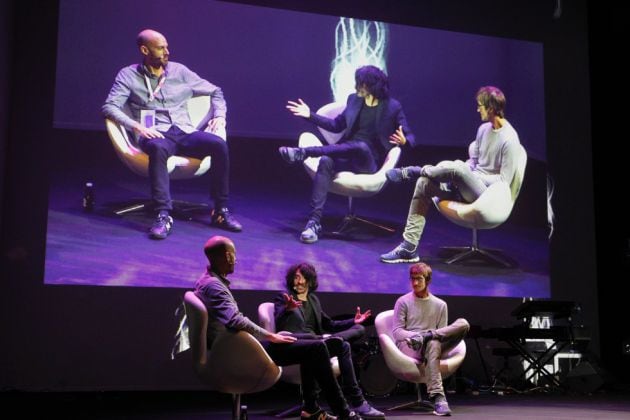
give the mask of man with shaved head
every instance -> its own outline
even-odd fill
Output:
[[[333,412],[342,419],[362,419],[355,412],[350,410],[332,371],[329,352],[324,341],[319,339],[298,339],[293,335],[273,333],[259,326],[241,313],[230,289],[230,282],[226,277],[233,272],[236,261],[236,249],[233,242],[228,237],[214,236],[207,241],[204,247],[204,252],[209,262],[207,270],[195,284],[195,293],[207,308],[209,317],[207,334],[209,347],[220,332],[227,330],[237,331],[242,330],[251,334],[259,340],[275,363],[282,366],[300,363],[302,382],[304,393],[304,403],[301,419],[310,418],[321,420],[336,418],[321,409],[316,398],[316,381],[320,385]]]
[[[227,143],[219,134],[225,133],[227,108],[221,88],[205,80],[182,64],[170,61],[168,43],[163,34],[147,28],[137,35],[137,43],[142,59],[141,63],[128,66],[120,70],[102,109],[103,115],[133,132],[141,149],[149,155],[149,173],[152,199],[157,216],[150,230],[150,237],[154,239],[165,239],[172,230],[173,220],[169,213],[173,210],[167,161],[170,156],[183,155],[202,159],[210,155],[213,161],[210,170],[210,194],[215,203],[211,224],[230,231],[239,232],[243,227],[228,210],[229,186],[229,155]],[[187,108],[187,102],[191,97],[210,95],[211,105],[210,114],[206,117],[207,125],[198,128],[192,125]]]

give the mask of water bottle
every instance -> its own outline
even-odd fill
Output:
[[[87,212],[91,212],[94,208],[95,199],[94,194],[94,186],[92,182],[86,182],[84,187],[83,200],[82,204],[83,206],[83,210]]]

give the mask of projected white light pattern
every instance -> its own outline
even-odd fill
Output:
[[[386,62],[386,50],[388,39],[388,30],[387,25],[381,22],[369,21],[341,17],[335,29],[335,41],[336,55],[331,64],[330,84],[336,102],[345,102],[346,97],[355,91],[354,73],[357,68],[364,65],[375,65],[387,73]]]

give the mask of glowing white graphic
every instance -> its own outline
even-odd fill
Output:
[[[336,56],[331,65],[330,85],[336,102],[345,102],[346,97],[355,91],[354,73],[357,68],[364,65],[374,65],[387,73],[386,62],[386,50],[388,39],[388,30],[387,25],[381,22],[369,21],[341,17],[335,31]]]

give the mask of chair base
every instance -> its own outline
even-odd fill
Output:
[[[420,384],[416,383],[415,385],[416,393],[417,397],[415,401],[410,402],[401,404],[387,409],[387,410],[410,409],[419,409],[427,411],[430,410],[434,410],[434,404],[428,400],[422,399],[422,390]]]
[[[374,227],[385,231],[390,233],[394,233],[395,231],[393,228],[374,222],[351,213],[346,215],[336,230],[332,232],[335,235],[344,235],[356,224],[360,223]]]
[[[279,413],[275,414],[276,419],[277,418],[283,418],[300,416],[302,410],[302,406],[301,405],[298,405],[291,407]]]
[[[445,261],[446,264],[451,264],[462,261],[472,259],[477,259],[481,258],[487,261],[493,262],[507,268],[512,268],[513,264],[506,259],[498,255],[499,250],[495,250],[483,249],[472,246],[466,247],[444,247],[440,248],[451,254],[455,254]]]
[[[401,404],[387,409],[389,411],[403,409],[420,409],[425,411],[434,410],[434,405],[430,401],[424,400],[417,400],[410,402]]]
[[[210,207],[204,203],[196,203],[178,200],[173,200],[173,208],[170,213],[177,219],[189,220],[193,220],[192,213],[197,212],[205,212],[210,213]],[[144,212],[151,208],[152,202],[150,199],[137,202],[130,203],[113,211],[117,215],[122,215],[141,211]]]

